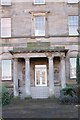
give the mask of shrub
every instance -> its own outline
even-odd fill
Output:
[[[78,53],[76,61],[76,78],[77,84],[80,84],[80,57],[79,53]]]
[[[76,95],[70,96],[71,95],[67,95],[65,96],[60,96],[59,99],[61,103],[65,104],[69,104],[78,103],[78,97]]]
[[[74,88],[75,93],[78,98],[78,102],[80,103],[80,83],[78,86],[77,84]]]
[[[60,95],[59,99],[61,103],[70,103],[68,104],[74,103],[78,103],[78,96],[77,96],[75,91],[74,88],[70,87],[67,87],[65,88],[60,91]]]
[[[63,88],[60,92],[61,95],[68,95],[73,96],[75,92],[73,88],[71,87],[65,87],[67,88]]]
[[[6,105],[10,103],[11,99],[11,97],[9,93],[8,88],[7,88],[3,85],[1,86],[0,87],[0,99],[1,97],[0,103],[1,101],[0,105],[2,102],[2,105]]]
[[[77,96],[80,96],[80,83],[78,86],[77,84],[74,88],[74,90]]]

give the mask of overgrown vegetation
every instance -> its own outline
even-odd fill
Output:
[[[59,99],[61,103],[66,104],[74,104],[72,103],[76,104],[74,103],[80,103],[80,86],[78,85],[73,86],[75,87],[71,86],[68,86],[60,91],[60,95]]]
[[[76,61],[76,79],[78,86],[80,83],[80,58],[79,53],[78,53]]]
[[[9,104],[11,100],[11,96],[7,87],[3,85],[0,85],[0,104],[5,105]]]

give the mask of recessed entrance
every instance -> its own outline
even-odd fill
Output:
[[[30,77],[31,79],[31,94],[32,98],[43,99],[44,98],[48,98],[49,94],[49,83],[47,75],[48,73],[48,59],[46,58],[32,58],[30,59],[31,71]]]
[[[47,86],[47,69],[46,65],[35,65],[35,86]]]

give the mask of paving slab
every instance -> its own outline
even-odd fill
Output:
[[[23,101],[25,100],[20,101],[22,100],[13,102],[6,106],[3,106],[2,110],[2,114],[3,118],[78,118],[79,116],[79,110],[80,106],[78,105],[63,105],[56,101],[52,100],[27,100]]]

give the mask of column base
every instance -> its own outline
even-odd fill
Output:
[[[31,92],[27,90],[25,90],[25,96],[24,94],[25,98],[27,98],[31,97]]]
[[[31,95],[27,95],[26,97],[26,94],[24,98],[27,99],[32,99],[32,96]]]
[[[19,97],[19,95],[17,94],[15,95],[14,93],[14,98]]]
[[[51,90],[50,88],[49,93],[49,97],[55,96],[54,95],[54,90]]]

